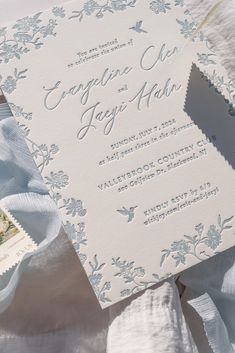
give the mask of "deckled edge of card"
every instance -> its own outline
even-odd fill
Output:
[[[18,229],[19,233],[13,236],[8,240],[0,245],[0,276],[4,274],[22,261],[23,258],[26,254],[31,253],[37,249],[37,245],[14,217],[11,213],[4,205],[0,203],[0,209],[15,226]]]

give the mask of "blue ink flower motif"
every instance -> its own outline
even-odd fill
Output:
[[[87,239],[85,231],[85,223],[78,223],[78,225],[76,226],[70,222],[68,220],[64,226],[65,232],[67,233],[73,244],[76,252],[80,254],[80,250],[82,245],[87,245]]]
[[[7,63],[12,59],[15,58],[20,59],[20,55],[19,52],[18,47],[15,43],[15,45],[4,43],[3,42],[2,48],[1,46],[2,52],[1,51],[0,55],[6,64]]]
[[[42,22],[40,18],[40,17],[42,13],[41,11],[33,16],[28,16],[18,20],[17,20],[16,24],[11,28],[18,30],[18,31],[27,33],[28,32],[32,29],[34,30],[38,30],[39,28],[39,24]]]
[[[17,82],[12,76],[8,76],[6,80],[2,86],[1,87],[4,92],[10,94],[16,89],[16,82]]]
[[[22,107],[18,106],[13,103],[8,103],[10,108],[13,113],[15,117],[22,117],[27,120],[29,121],[32,120],[32,113],[26,113],[23,109]]]
[[[196,24],[193,20],[193,22],[189,22],[188,18],[183,21],[178,19],[176,20],[181,26],[181,34],[183,34],[186,39],[191,37],[194,33],[195,32],[197,27],[196,28]]]
[[[122,11],[126,9],[126,2],[125,2],[122,0],[112,0],[110,4],[113,10],[120,11]]]
[[[120,257],[112,259],[112,266],[118,269],[118,273],[115,273],[115,277],[123,278],[124,284],[130,287],[123,289],[120,293],[121,297],[126,297],[139,292],[157,283],[158,283],[166,278],[171,276],[171,274],[166,274],[163,278],[156,274],[152,274],[152,280],[148,281],[142,279],[146,276],[146,272],[144,268],[140,266],[136,266],[134,261],[130,262],[126,261],[127,260],[122,261]]]
[[[69,179],[68,175],[67,175],[62,171],[58,171],[60,172],[51,172],[49,177],[45,177],[46,181],[46,184],[50,186],[53,189],[61,189],[65,187],[69,184]]]
[[[186,241],[187,240],[179,240],[181,241],[177,241],[173,242],[172,247],[171,245],[171,250],[174,251],[178,252],[183,255],[188,253],[190,251],[190,247]]]
[[[222,235],[224,231],[233,228],[229,223],[233,220],[233,216],[222,221],[220,214],[218,217],[218,226],[211,225],[207,233],[203,236],[204,231],[204,227],[201,223],[195,226],[196,234],[192,236],[184,235],[184,239],[172,243],[169,249],[162,250],[162,255],[160,265],[162,267],[165,261],[170,257],[175,261],[175,266],[177,267],[181,264],[186,266],[186,260],[187,256],[191,256],[201,261],[213,255],[207,251],[206,247],[210,249],[215,253],[215,251],[219,246],[222,242]]]
[[[4,93],[11,94],[16,89],[18,81],[26,78],[25,74],[28,70],[27,69],[19,72],[18,71],[16,68],[14,71],[14,76],[8,76],[1,86],[1,90],[2,89]]]
[[[64,7],[59,7],[57,6],[52,9],[52,13],[53,13],[55,17],[59,17],[64,18],[65,16],[65,11]]]
[[[45,21],[42,20],[42,11],[32,16],[28,16],[23,18],[16,21],[12,27],[12,34],[10,37],[10,30],[8,33],[6,27],[0,28],[0,63],[7,63],[11,60],[16,59],[20,59],[22,55],[28,53],[32,49],[40,49],[43,45],[43,39],[49,36],[56,36],[56,32],[54,30],[57,25],[57,23],[54,19],[50,19]],[[62,8],[56,7],[52,9],[52,14],[57,17],[64,17],[65,15]]]
[[[93,13],[99,6],[97,2],[93,0],[87,0],[89,1],[85,2],[84,6],[84,10],[85,14],[89,16],[89,15],[93,14]]]
[[[133,262],[121,261],[120,258],[113,258],[112,261],[112,265],[117,267],[119,270],[119,272],[114,275],[117,277],[123,277],[125,283],[130,283],[135,281],[136,277],[141,277],[141,278],[145,276],[145,270],[141,267],[135,267],[135,263]]]
[[[103,276],[102,271],[105,265],[105,263],[99,264],[98,260],[97,255],[95,255],[93,261],[94,262],[89,261],[89,265],[91,269],[92,270],[90,275],[89,276],[89,280],[94,290],[99,301],[103,302],[103,303],[107,302],[111,302],[107,295],[107,291],[111,291],[111,284],[108,280],[103,284],[102,285]]]
[[[24,124],[20,124],[18,121],[17,124],[20,129],[22,136],[26,139],[30,132],[30,129]]]
[[[49,189],[51,195],[53,199],[57,205],[60,209],[65,209],[67,215],[71,216],[72,217],[78,216],[83,217],[87,214],[87,210],[83,207],[83,203],[81,200],[77,200],[74,198],[62,199],[62,197],[59,192],[55,191],[56,190],[60,190],[64,188],[69,185],[69,176],[64,173],[63,171],[55,172],[51,171],[50,176],[45,177],[46,183]],[[52,144],[51,149],[51,150],[55,152],[57,151],[57,146]],[[45,148],[43,145],[40,146],[41,150],[42,150],[47,148],[45,144]]]
[[[180,252],[177,252],[176,254],[171,257],[175,260],[175,264],[177,268],[180,264],[181,264],[185,265],[186,263],[186,258],[184,254]]]
[[[38,169],[39,169],[41,173],[47,165],[48,166],[50,162],[54,160],[55,155],[59,152],[59,147],[53,143],[50,147],[45,144],[40,145],[33,141],[29,138],[30,129],[26,126],[24,125],[20,125],[22,131],[23,128],[23,131],[25,138],[27,142],[30,146],[31,148],[32,155],[36,161]],[[16,116],[20,116],[26,119],[27,120],[31,120],[32,118],[32,113],[27,113],[23,111],[23,108],[16,106],[12,109],[14,115]]]
[[[81,200],[77,200],[73,198],[71,198],[65,201],[64,199],[64,206],[62,207],[65,207],[67,215],[72,215],[70,216],[74,217],[77,215],[83,217],[86,215],[87,211],[83,208],[83,204]]]
[[[150,9],[157,14],[164,13],[165,13],[169,10],[171,10],[171,4],[165,0],[155,0],[150,3]]]
[[[222,242],[221,232],[214,226],[216,225],[211,225],[210,228],[207,233],[207,238],[205,240],[205,244],[213,250],[215,250]]]
[[[46,38],[48,36],[56,36],[56,33],[54,31],[56,25],[57,27],[57,22],[54,20],[50,19],[48,25],[44,26],[40,28],[40,33],[42,34],[43,38]]]
[[[81,10],[76,10],[72,11],[72,16],[69,17],[69,19],[73,19],[76,18],[80,21],[82,21],[84,17],[84,15],[86,16],[90,16],[94,14],[96,17],[100,19],[104,17],[105,13],[113,13],[116,11],[123,11],[127,9],[127,8],[134,7],[136,3],[137,0],[108,0],[103,4],[102,5],[96,1],[94,0],[87,0],[84,4]]]

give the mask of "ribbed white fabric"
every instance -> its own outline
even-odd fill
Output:
[[[128,305],[124,309],[118,316],[116,309],[111,309],[111,318],[113,314],[113,319],[109,329],[107,341],[107,353],[186,353],[198,353],[197,349],[187,326],[182,310],[178,291],[176,286],[174,280],[164,282],[155,289],[149,289],[140,296],[135,299]]]

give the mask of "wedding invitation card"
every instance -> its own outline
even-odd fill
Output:
[[[184,7],[184,0],[134,0],[82,1],[74,0],[61,6],[23,18],[0,29],[0,57],[1,87],[52,197],[60,210],[65,229],[85,269],[98,299],[103,308],[146,288],[234,245],[235,174],[232,168],[212,143],[194,123],[183,109],[191,65],[194,60],[208,76],[222,87],[226,81],[225,74],[215,55],[201,32],[194,35],[197,26]],[[230,93],[225,86],[224,94],[232,96],[233,88],[230,84]]]

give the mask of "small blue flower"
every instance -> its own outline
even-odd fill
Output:
[[[19,20],[18,19],[16,23],[13,27],[13,29],[17,29],[20,32],[28,32],[32,29],[34,30],[38,30],[39,26],[39,22],[40,24],[42,22],[40,18],[41,14],[41,12],[40,12],[31,17],[29,16],[23,18]]]
[[[52,144],[50,148],[50,152],[53,154],[54,154],[58,153],[59,149],[59,147],[57,145],[53,144]]]
[[[57,22],[56,21],[51,19],[51,21],[50,19],[48,25],[44,26],[40,28],[40,33],[42,34],[43,38],[46,38],[48,36],[56,36],[56,33],[54,31],[55,26],[57,26]]]
[[[179,252],[179,253],[184,255],[188,253],[189,251],[190,253],[190,247],[188,243],[184,240],[179,240],[181,241],[175,241],[171,246],[171,251],[175,251]]]
[[[218,230],[214,225],[211,225],[209,231],[208,229],[207,238],[205,241],[205,244],[213,250],[214,250],[220,245],[222,240],[221,238],[221,234]]]
[[[81,200],[77,200],[73,198],[69,199],[65,207],[66,207],[67,215],[72,215],[70,216],[75,217],[77,215],[81,216],[85,216],[86,215],[86,211],[83,207],[82,201]]]
[[[101,273],[93,273],[93,274],[89,276],[89,280],[91,284],[93,287],[94,288],[99,286],[102,280],[102,276],[103,277]]]
[[[57,6],[53,8],[52,11],[54,15],[54,16],[64,18],[65,16],[65,9],[63,7],[59,7]]]
[[[65,225],[64,223],[64,227],[65,231],[69,237],[72,241],[76,239],[77,235],[77,231],[74,224],[71,224],[68,220]]]
[[[161,13],[165,13],[169,10],[171,10],[171,4],[165,0],[155,0],[150,3],[150,9],[157,14]]]
[[[90,16],[89,15],[93,14],[93,13],[97,8],[98,7],[99,9],[99,6],[96,1],[92,0],[88,0],[84,5],[84,10],[86,14],[86,15]]]
[[[16,89],[16,83],[17,83],[16,79],[11,76],[8,76],[4,83],[1,87],[4,92],[10,94]]]
[[[131,290],[129,289],[125,289],[123,290],[122,290],[120,294],[122,298],[123,297],[126,297],[131,295]]]
[[[1,48],[1,52],[0,55],[4,60],[5,63],[8,63],[11,59],[15,58],[19,59],[20,58],[18,46],[16,44],[12,45],[13,44],[8,44],[4,43]]]
[[[69,177],[62,171],[58,171],[60,172],[52,172],[50,173],[50,177],[45,177],[46,181],[46,184],[50,186],[53,189],[61,189],[67,186],[69,182]]]
[[[175,266],[176,264],[176,268],[177,267],[181,264],[185,265],[186,263],[186,259],[185,255],[179,252],[177,252],[176,255],[174,255],[172,256],[176,263]]]
[[[98,299],[102,302],[111,302],[111,301],[107,296],[107,291],[111,291],[111,283],[109,282],[105,282],[102,286],[102,281],[103,277],[102,270],[105,265],[105,263],[99,264],[97,257],[97,255],[95,255],[92,263],[90,260],[89,264],[91,268],[92,272],[89,276],[89,280],[96,294]]]
[[[183,34],[186,39],[191,37],[194,33],[197,27],[196,26],[195,22],[189,22],[188,19],[186,19],[183,21],[181,21],[177,19],[176,21],[181,25],[181,34]]]

